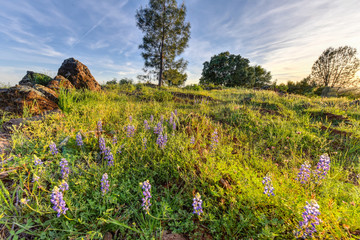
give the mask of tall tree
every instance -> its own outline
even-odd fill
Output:
[[[145,8],[142,7],[136,12],[137,26],[144,32],[143,43],[138,47],[143,50],[142,55],[145,61],[145,70],[154,69],[156,74],[158,75],[159,86],[163,85],[164,72],[169,71],[170,69],[177,70],[180,74],[185,70],[187,63],[183,58],[177,59],[175,58],[180,55],[188,45],[188,41],[190,37],[190,22],[185,22],[186,10],[184,3],[182,3],[179,7],[176,0],[150,0],[149,5]]]
[[[358,84],[360,80],[355,78],[356,71],[359,71],[360,61],[356,56],[357,50],[349,46],[339,47],[340,48],[335,49],[331,47],[325,50],[320,56],[317,61],[313,64],[312,69],[311,78],[315,81],[317,85],[321,86],[330,87],[345,87]]]

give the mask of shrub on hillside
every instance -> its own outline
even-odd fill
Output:
[[[203,89],[200,85],[196,84],[191,84],[193,85],[188,85],[183,88],[187,90],[202,91]]]

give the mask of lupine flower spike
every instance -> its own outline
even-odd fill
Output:
[[[41,160],[42,159],[40,159],[35,156],[34,158],[34,162],[35,166],[42,165],[43,164]]]
[[[147,120],[144,120],[144,128],[145,130],[149,130],[150,128],[150,127]]]
[[[270,196],[268,197],[272,196],[270,195],[275,196],[274,191],[273,193],[274,189],[272,183],[271,177],[268,175],[264,177],[262,183],[264,186],[264,192],[263,192],[264,194]]]
[[[51,143],[49,146],[51,154],[55,156],[56,155],[58,154],[58,151],[55,143]]]
[[[146,151],[147,148],[147,140],[144,136],[143,141],[143,146]]]
[[[161,132],[158,137],[156,142],[162,150],[164,149],[167,143],[167,134],[163,135]]]
[[[190,144],[193,145],[195,144],[195,137],[193,135],[190,140]]]
[[[132,125],[128,125],[124,127],[125,132],[126,130],[127,137],[134,137],[135,131],[135,127]]]
[[[146,212],[146,214],[149,214],[149,212],[151,204],[150,200],[151,198],[152,197],[150,192],[151,188],[151,183],[150,185],[149,180],[147,180],[142,183],[140,183],[141,188],[142,186],[143,191],[142,206],[143,208]]]
[[[106,173],[104,173],[101,180],[101,190],[103,195],[104,195],[109,191],[109,187],[108,174]]]
[[[65,215],[68,209],[66,206],[66,204],[63,198],[63,192],[56,186],[55,186],[52,192],[51,197],[51,203],[54,204],[53,208],[57,213],[57,217],[60,217],[62,213],[63,214]]]
[[[305,163],[301,165],[300,172],[299,170],[298,177],[295,179],[301,182],[303,184],[304,184],[310,180],[310,176],[311,170],[310,172],[311,166],[309,163],[305,162]]]
[[[59,190],[61,190],[63,192],[69,190],[69,186],[67,182],[64,180],[62,180],[61,184],[60,182]]]
[[[330,169],[330,157],[326,154],[322,154],[324,155],[321,155],[318,163],[317,166],[315,173],[320,181],[321,178],[322,179],[324,179]]]
[[[302,215],[303,221],[299,221],[299,229],[300,229],[296,234],[297,237],[308,238],[312,238],[313,235],[316,231],[316,226],[320,224],[321,220],[317,217],[320,215],[319,206],[315,200],[311,200],[311,203],[307,202],[306,206],[304,208],[305,210]]]
[[[103,154],[104,154],[106,149],[105,140],[103,137],[99,137],[99,145],[100,153]]]
[[[61,169],[62,178],[65,179],[67,178],[70,172],[70,169],[69,169],[67,160],[64,158],[62,158],[60,163]]]
[[[211,150],[217,149],[216,148],[217,146],[219,141],[218,137],[218,133],[216,128],[215,130],[212,134],[211,140],[211,144],[210,146]]]
[[[193,199],[193,214],[196,214],[200,216],[203,213],[202,204],[201,196],[198,192]]]
[[[79,132],[76,136],[76,139],[77,145],[81,147],[82,145],[83,147],[83,143],[82,136]]]
[[[111,150],[110,148],[106,148],[104,153],[105,155],[104,159],[108,161],[108,166],[113,166],[114,164],[114,160],[113,162],[114,158],[112,152],[111,154]]]

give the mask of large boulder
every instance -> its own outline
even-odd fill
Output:
[[[0,89],[0,109],[8,112],[12,112],[18,114],[22,114],[25,110],[33,114],[39,114],[45,111],[51,110],[58,109],[58,105],[53,101],[46,97],[46,95],[32,87],[25,85],[15,85],[17,86],[7,89]]]
[[[90,72],[90,70],[83,64],[79,61],[73,58],[65,59],[58,71],[58,75],[60,75],[64,77],[70,81],[75,87],[75,88],[79,89],[83,88],[88,89],[95,91],[99,91],[101,90],[101,86],[100,85],[95,79]]]
[[[53,80],[48,83],[47,87],[51,89],[57,91],[61,89],[59,88],[63,88],[68,90],[73,89],[75,88],[69,80],[64,77],[60,75],[57,75]]]
[[[32,87],[36,90],[40,92],[46,96],[44,97],[46,97],[52,101],[56,102],[54,103],[58,103],[58,101],[59,95],[53,90],[49,88],[39,84],[36,84]]]
[[[32,86],[36,84],[40,84],[46,86],[52,79],[52,78],[44,74],[38,73],[31,71],[27,71],[26,75],[25,75],[19,83],[19,85]]]

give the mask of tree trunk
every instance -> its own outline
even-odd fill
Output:
[[[161,48],[160,63],[159,78],[159,82],[158,86],[161,87],[162,85],[162,80],[163,64],[163,48],[164,36],[162,39]]]

